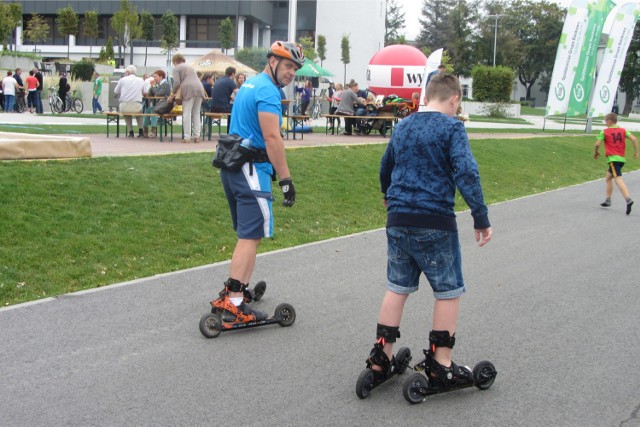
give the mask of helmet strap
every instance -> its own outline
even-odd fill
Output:
[[[274,70],[270,63],[268,65],[273,79],[277,87],[283,87],[283,85],[278,81],[277,72],[278,69],[282,60],[283,59],[279,57],[274,55],[278,60],[277,64],[275,67],[275,72]]]

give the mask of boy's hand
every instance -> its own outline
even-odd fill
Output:
[[[595,152],[594,155],[594,159],[598,159],[600,155],[600,154],[599,152]]]
[[[492,227],[488,227],[490,228],[480,229],[476,229],[475,232],[475,238],[478,243],[479,241],[479,247],[483,246],[491,240],[492,236]]]

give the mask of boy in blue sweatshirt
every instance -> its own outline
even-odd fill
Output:
[[[455,339],[460,297],[465,291],[462,273],[460,247],[454,210],[454,196],[457,188],[470,208],[474,222],[475,238],[482,247],[492,238],[492,230],[483,196],[477,164],[471,151],[463,123],[454,118],[462,98],[461,86],[457,78],[450,74],[439,74],[432,77],[425,94],[426,111],[416,113],[402,120],[395,129],[381,162],[380,181],[387,213],[386,227],[388,246],[387,291],[382,302],[377,328],[377,341],[367,361],[367,366],[373,369],[377,380],[385,380],[394,362],[392,347],[399,335],[399,327],[407,297],[418,289],[420,273],[424,273],[436,297],[426,362],[435,377],[431,380],[444,385],[459,381],[473,381],[473,374],[466,368],[461,368],[452,362],[451,354]]]

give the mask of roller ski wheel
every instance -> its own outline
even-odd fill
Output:
[[[491,362],[487,361],[482,361],[475,365],[473,371],[474,379],[476,387],[481,390],[485,390],[490,388],[494,382],[497,374],[497,372],[494,366]]]
[[[282,319],[278,321],[280,326],[284,327],[288,327],[292,325],[295,321],[296,317],[296,313],[294,307],[287,303],[281,303],[276,307],[275,311],[274,318]]]
[[[415,373],[408,378],[405,383],[403,389],[403,395],[405,399],[410,403],[415,404],[420,403],[425,400],[426,396],[426,392],[429,388],[429,383],[427,378],[423,374],[419,373]]]
[[[221,334],[222,330],[222,321],[219,315],[212,313],[208,313],[203,316],[200,321],[199,327],[202,334],[204,336],[207,338],[215,338]]]
[[[388,373],[380,371],[375,371],[370,367],[365,368],[360,374],[356,383],[356,394],[361,399],[365,399],[370,395],[371,391],[397,374],[403,374],[409,366],[412,358],[410,349],[402,346],[391,362],[391,367]]]

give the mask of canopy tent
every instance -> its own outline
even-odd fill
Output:
[[[307,60],[304,64],[300,69],[296,71],[296,76],[303,77],[332,77],[335,75],[327,70],[323,68],[318,64],[312,61]]]
[[[254,75],[258,73],[251,68],[244,64],[219,52],[214,50],[203,56],[197,59],[191,63],[195,70],[204,73],[212,73],[216,75],[224,75],[226,68],[230,66],[234,67],[236,69],[236,73],[242,73],[250,75]]]

